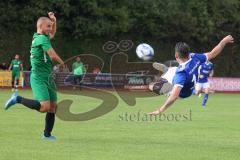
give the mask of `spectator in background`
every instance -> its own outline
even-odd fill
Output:
[[[8,67],[6,63],[4,61],[1,65],[0,63],[0,70],[6,71],[7,69],[8,71]]]
[[[81,61],[81,59],[82,58],[78,57],[76,58],[76,62],[74,62],[72,66],[72,70],[74,77],[74,90],[76,86],[79,86],[80,90],[81,88],[81,84],[83,76],[83,74],[87,73],[86,72],[86,69],[84,65]]]
[[[19,81],[21,71],[23,76],[23,64],[21,60],[20,61],[20,57],[17,53],[15,56],[15,59],[12,60],[8,70],[12,72],[12,91],[18,91]],[[16,85],[15,83],[16,80]]]
[[[101,73],[101,71],[99,67],[95,67],[93,70],[93,74],[97,74]]]

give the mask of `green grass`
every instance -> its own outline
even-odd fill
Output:
[[[40,139],[44,124],[44,115],[26,108],[19,105],[6,111],[2,109],[0,111],[0,160],[35,160],[58,159],[56,160],[97,159],[104,160],[108,159],[115,160],[121,159],[138,160],[147,159],[184,160],[203,159],[220,160],[239,159],[240,155],[239,149],[240,147],[240,108],[239,101],[240,95],[220,94],[210,95],[207,107],[202,109],[201,104],[201,99],[194,96],[185,100],[178,100],[166,113],[167,115],[174,114],[187,114],[191,111],[191,120],[169,121],[165,120],[151,121],[143,121],[143,119],[133,121],[122,119],[126,112],[131,115],[136,114],[140,111],[142,116],[147,112],[152,111],[164,101],[165,97],[138,98],[135,107],[129,106],[119,98],[119,104],[114,110],[98,118],[82,122],[73,122],[63,121],[57,118],[53,134],[59,138],[55,141],[44,141]],[[66,98],[73,99],[74,101],[71,111],[76,113],[89,111],[102,102],[101,100],[80,96],[59,94],[59,100]],[[0,89],[0,103],[2,107],[12,92]],[[31,98],[32,96],[31,91],[20,91],[21,95]],[[90,92],[87,94],[94,94],[94,92]],[[132,91],[127,94],[134,94]]]

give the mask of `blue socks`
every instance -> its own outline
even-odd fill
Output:
[[[203,103],[202,101],[202,106],[205,106],[208,99],[209,94],[208,96],[208,94],[204,94]]]

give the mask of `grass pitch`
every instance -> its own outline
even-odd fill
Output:
[[[240,95],[222,94],[210,95],[206,108],[201,108],[201,100],[195,96],[184,100],[178,100],[166,113],[166,117],[162,117],[152,120],[146,118],[144,113],[152,111],[162,104],[166,97],[138,98],[135,107],[130,107],[118,97],[119,101],[118,106],[112,111],[98,118],[87,121],[78,121],[74,122],[64,121],[56,118],[55,127],[53,133],[58,139],[55,141],[47,141],[41,140],[41,136],[44,126],[44,121],[45,115],[18,105],[6,111],[2,108],[0,111],[0,160],[40,160],[53,159],[60,160],[93,159],[104,160],[108,159],[113,160],[125,159],[140,160],[166,159],[177,160],[200,160],[204,159],[219,160],[239,159],[240,155],[240,107],[239,103]],[[70,111],[74,113],[85,112],[95,108],[102,100],[80,96],[59,94],[59,101],[68,98],[74,101]],[[2,107],[5,102],[10,96],[12,92],[5,90],[0,90],[0,103]],[[20,91],[20,95],[30,98],[32,98],[32,91]],[[178,116],[178,119],[174,119],[170,116]],[[135,94],[132,91],[125,94]],[[88,94],[94,94],[92,91]]]

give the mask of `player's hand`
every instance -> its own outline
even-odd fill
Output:
[[[234,43],[234,38],[230,35],[227,36],[222,39],[222,40],[225,44],[230,43]]]
[[[153,112],[147,113],[149,115],[159,115],[161,112],[159,109]]]
[[[50,19],[54,22],[56,22],[56,18],[53,12],[49,12],[48,15]]]

